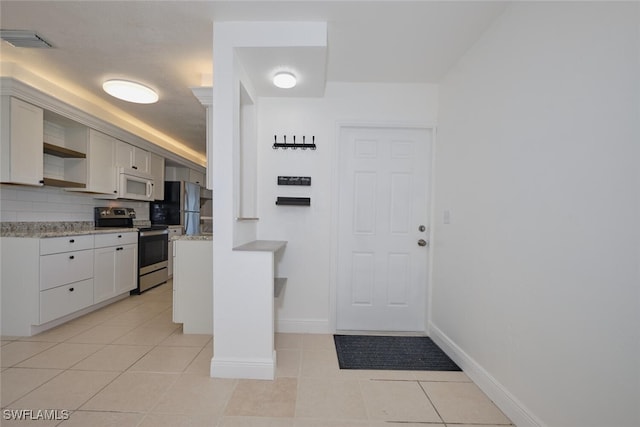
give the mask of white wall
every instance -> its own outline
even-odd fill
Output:
[[[432,331],[496,399],[524,410],[507,413],[521,426],[537,424],[556,427],[640,426],[640,295],[639,252],[640,68],[639,3],[514,3],[444,79],[440,88],[439,130],[436,155],[435,224]],[[450,210],[452,223],[443,226],[443,211]]]
[[[212,138],[207,149],[212,155],[212,182],[215,193],[213,208],[213,282],[214,354],[211,366],[211,375],[219,377],[272,379],[275,372],[273,309],[273,261],[271,253],[234,251],[233,247],[256,239],[256,222],[236,221],[241,198],[240,160],[241,98],[240,85],[244,85],[248,95],[256,102],[251,85],[234,49],[245,47],[326,46],[326,23],[228,22],[214,24],[214,72],[216,83],[213,88],[214,101]],[[251,147],[250,137],[244,141]],[[276,237],[270,234],[266,238],[272,240]]]
[[[23,222],[94,221],[94,207],[109,206],[117,206],[135,208],[137,220],[149,220],[149,203],[120,200],[106,200],[96,199],[87,194],[68,192],[56,187],[34,187],[10,185],[0,185],[0,222]]]
[[[437,87],[433,85],[416,85],[328,83],[324,98],[261,98],[258,106],[258,218],[258,238],[289,241],[278,265],[278,275],[288,279],[277,314],[278,330],[286,332],[329,332],[332,326],[331,309],[332,263],[334,255],[331,238],[335,226],[332,222],[333,206],[337,187],[332,187],[336,165],[337,135],[339,123],[361,123],[366,122],[428,124],[435,124],[437,107]],[[289,143],[296,134],[296,142],[301,143],[302,135],[306,135],[308,144],[315,135],[316,151],[272,149],[274,134],[281,143],[285,134]],[[277,186],[277,176],[311,176],[312,187]],[[311,207],[287,206],[275,206],[277,196],[311,197]]]

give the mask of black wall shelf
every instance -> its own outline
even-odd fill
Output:
[[[282,205],[303,206],[310,206],[311,203],[310,198],[300,197],[277,197],[277,199],[275,203],[277,205]]]
[[[277,185],[302,186],[311,186],[311,177],[295,176],[278,176]]]

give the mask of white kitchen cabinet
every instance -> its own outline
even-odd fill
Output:
[[[176,166],[167,166],[165,169],[165,179],[168,181],[189,181],[189,175],[188,168],[184,167]]]
[[[0,182],[39,186],[43,185],[43,161],[44,157],[43,150],[43,130],[44,124],[43,109],[13,97],[3,96],[1,101],[3,113],[1,117],[0,142]]]
[[[199,171],[185,167],[178,167],[173,166],[169,167],[166,167],[166,181],[185,181],[192,182],[196,183],[202,187],[205,187],[205,174]]]
[[[191,169],[189,169],[189,177],[188,181],[198,184],[202,187],[205,187],[206,183],[205,182],[205,174],[201,172]]]
[[[63,237],[45,238],[0,237],[1,258],[0,281],[2,285],[0,323],[2,336],[31,336],[116,300],[137,286],[137,232],[119,233],[93,234]]]
[[[117,195],[117,171],[115,165],[115,147],[116,139],[112,137],[91,129],[89,133],[88,162],[88,173],[87,188],[93,192],[113,195]]]
[[[101,234],[95,236],[95,247],[93,260],[94,270],[94,286],[93,303],[98,303],[127,292],[137,287],[137,247],[138,233],[134,232]]]
[[[169,226],[168,229],[169,233],[168,240],[168,278],[173,278],[174,252],[174,237],[183,235],[183,226]]]
[[[29,336],[38,331],[39,326],[86,308],[93,304],[93,239],[92,234],[83,236],[47,238],[16,238],[6,237],[0,238],[2,251],[1,263],[2,301],[1,322],[3,335]]]
[[[39,263],[40,274],[39,281],[39,324],[45,323],[87,307],[93,304],[93,278],[94,272],[92,263],[93,255],[93,235],[41,239]]]
[[[173,307],[173,322],[183,323],[183,333],[188,334],[213,334],[213,274],[212,259],[213,245],[211,240],[174,240],[174,269],[173,288],[174,292]]]
[[[92,305],[93,303],[93,279],[87,279],[83,281],[66,284],[55,288],[40,292],[39,310],[40,320],[41,324],[49,322]]]
[[[40,290],[46,290],[66,284],[92,278],[94,273],[93,266],[93,249],[65,252],[52,254],[40,257]]]
[[[93,235],[81,235],[75,236],[53,238],[46,238],[40,239],[39,250],[39,255],[46,255],[67,252],[84,250],[89,249],[93,249],[94,241]]]
[[[150,172],[153,177],[154,181],[154,189],[153,196],[154,200],[163,200],[164,198],[165,165],[165,159],[161,156],[154,153],[150,153]]]
[[[116,165],[119,167],[134,169],[140,172],[150,173],[150,153],[147,151],[119,140],[116,145]]]
[[[44,143],[43,147],[44,155],[44,185],[68,188],[86,188],[87,170],[87,163],[86,158],[87,144],[86,139],[74,138],[75,133],[87,132],[87,127],[67,118],[49,111],[44,111]]]
[[[72,139],[72,143],[76,146],[82,145],[86,147],[86,187],[82,189],[67,188],[68,191],[78,191],[103,195],[107,198],[115,198],[117,195],[117,173],[115,165],[115,159],[116,139],[108,135],[87,127],[78,127],[78,128],[67,130],[68,138]]]

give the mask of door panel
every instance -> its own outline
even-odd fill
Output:
[[[337,330],[425,331],[428,248],[417,246],[418,239],[428,240],[431,163],[431,131],[426,129],[344,127],[340,132],[340,175],[337,310]],[[417,228],[424,224],[426,229],[423,233]]]

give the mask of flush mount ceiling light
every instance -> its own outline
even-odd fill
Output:
[[[297,82],[296,77],[292,73],[288,72],[277,72],[273,78],[273,83],[276,87],[286,89],[292,88],[296,86]]]
[[[105,92],[119,99],[134,103],[147,104],[158,102],[158,94],[152,89],[139,83],[126,80],[112,79],[114,80],[108,80],[103,83],[103,88]]]

